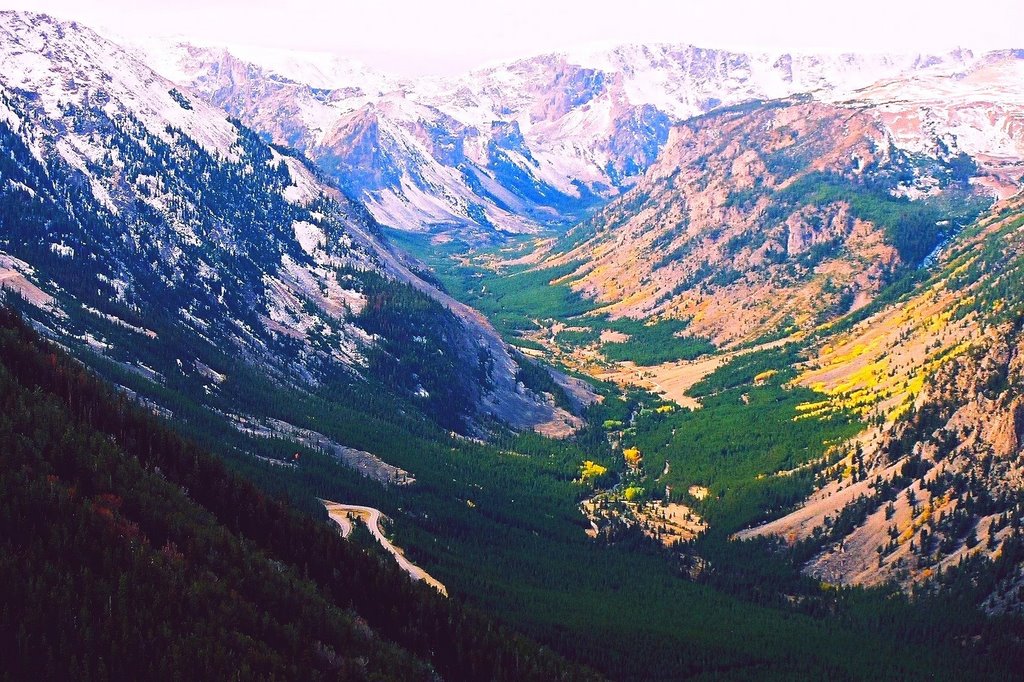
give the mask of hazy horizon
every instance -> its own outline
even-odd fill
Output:
[[[229,0],[184,0],[174,4],[120,0],[26,0],[11,9],[45,12],[125,36],[178,38],[207,44],[236,45],[268,49],[327,52],[359,60],[374,68],[401,76],[458,74],[487,64],[550,52],[584,50],[628,43],[685,43],[705,47],[750,51],[818,53],[943,52],[960,47],[982,50],[1021,47],[1017,29],[1024,21],[1024,4],[1007,0],[980,0],[950,22],[944,3],[861,1],[854,11],[843,12],[806,0],[782,4],[743,0],[726,5],[684,1],[670,7],[653,0],[634,0],[626,6],[607,0],[553,3],[531,0],[482,7],[467,0],[445,0],[431,4],[396,0],[368,3],[341,2],[327,6],[313,0],[299,0],[288,5],[260,0],[250,4]]]

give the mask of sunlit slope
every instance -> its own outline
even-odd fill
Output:
[[[546,262],[555,265],[581,263],[565,282],[612,315],[645,318],[655,316],[690,319],[689,334],[724,346],[812,328],[867,305],[898,274],[921,263],[962,216],[976,209],[982,190],[956,169],[953,160],[909,152],[892,144],[890,132],[876,111],[797,100],[753,104],[713,113],[677,126],[658,160],[631,191],[576,227],[554,246]]]
[[[827,326],[820,331],[828,336],[796,381],[830,396],[825,402],[805,406],[808,415],[842,405],[875,422],[893,422],[905,415],[923,393],[928,377],[946,362],[974,348],[985,348],[1006,332],[1004,324],[1018,316],[1024,295],[1014,284],[1020,281],[1022,262],[1018,251],[1024,236],[1023,200],[1019,198],[1006,202],[978,222],[942,252],[934,274],[916,291],[843,331],[831,334]]]
[[[824,392],[828,398],[801,406],[802,419],[846,409],[859,413],[872,427],[846,446],[847,455],[819,490],[791,514],[739,536],[777,534],[796,544],[807,559],[804,571],[832,583],[877,584],[887,581],[936,587],[960,574],[950,570],[960,565],[975,580],[987,575],[987,608],[997,611],[1020,609],[1021,524],[1024,478],[1020,457],[1024,420],[1024,364],[1019,354],[1024,305],[1022,244],[1024,240],[1024,202],[1020,197],[1004,202],[962,233],[939,256],[932,275],[914,290],[848,328],[821,329],[823,338],[796,383]]]

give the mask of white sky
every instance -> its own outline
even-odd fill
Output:
[[[748,50],[900,52],[935,51],[961,46],[980,48],[1024,47],[1024,0],[838,0],[674,0],[348,0],[20,0],[16,0],[11,8],[42,11],[127,35],[173,35],[208,42],[334,52],[359,59],[382,70],[402,75],[460,72],[486,63],[551,51],[632,42],[672,42]]]

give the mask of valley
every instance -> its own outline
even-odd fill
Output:
[[[81,620],[100,612],[137,676],[149,672],[133,638],[132,611],[149,629],[168,600],[187,603],[160,633],[170,650],[162,675],[198,677],[186,652],[227,677],[233,640],[256,677],[283,679],[922,679],[1009,679],[1024,666],[1024,363],[1024,243],[1024,53],[1001,50],[909,55],[814,55],[743,53],[664,43],[531,56],[452,77],[397,78],[331,56],[119,38],[43,14],[0,11],[0,432],[13,447],[1,449],[0,576],[44,575],[30,594],[56,612],[85,582],[63,551],[83,551],[103,585],[153,584],[150,597],[119,586],[104,611],[102,591],[88,592]],[[45,641],[45,655],[1,671],[16,679],[78,660],[91,678],[107,680],[110,651],[62,621],[51,631],[28,602],[5,592],[1,606],[25,621],[0,629],[13,642]],[[203,612],[204,641],[189,640],[186,623],[204,593],[221,607]]]

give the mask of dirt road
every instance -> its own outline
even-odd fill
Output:
[[[401,550],[395,546],[385,537],[380,528],[380,519],[382,514],[378,509],[357,505],[348,505],[326,500],[320,500],[327,510],[330,517],[339,527],[343,537],[347,537],[353,530],[352,518],[357,518],[363,521],[373,536],[395,559],[400,567],[411,576],[413,580],[422,581],[433,587],[443,595],[447,597],[447,591],[444,585],[432,577],[428,573],[405,558]]]

